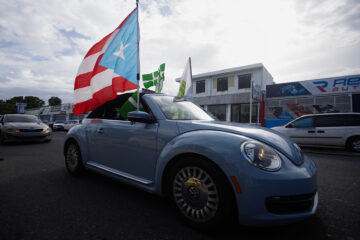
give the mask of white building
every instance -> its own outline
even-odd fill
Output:
[[[266,85],[273,84],[273,78],[261,62],[256,64],[232,68],[194,75],[192,77],[192,91],[190,97],[192,97],[194,102],[213,114],[220,120],[231,122],[238,122],[249,123],[250,115],[250,94],[253,84],[253,97],[257,96],[257,100],[254,100],[252,106],[252,122],[259,122],[260,92],[265,90]],[[179,77],[176,81],[180,81]]]

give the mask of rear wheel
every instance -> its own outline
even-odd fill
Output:
[[[83,172],[83,167],[81,154],[80,150],[78,146],[75,142],[71,142],[67,145],[65,157],[65,161],[66,167],[70,174],[74,175],[78,175]]]
[[[358,152],[360,152],[360,137],[355,137],[351,138],[348,142],[348,148],[353,151]]]
[[[170,171],[166,192],[169,199],[181,218],[186,222],[192,226],[200,228],[208,228],[221,225],[225,223],[233,223],[235,218],[233,218],[236,212],[235,203],[232,192],[231,186],[224,175],[218,167],[204,159],[195,157],[191,157],[178,161]]]

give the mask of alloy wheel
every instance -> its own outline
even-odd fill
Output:
[[[198,167],[192,166],[188,166],[181,169],[176,175],[173,182],[173,196],[178,207],[183,214],[188,218],[193,221],[198,222],[204,222],[208,221],[214,217],[219,207],[219,196],[217,188],[214,181],[206,171]]]
[[[68,146],[67,151],[66,160],[67,166],[70,172],[75,172],[77,169],[79,164],[80,158],[80,154],[78,149],[76,145],[72,143]]]

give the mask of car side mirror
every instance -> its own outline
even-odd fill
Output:
[[[293,126],[294,125],[290,124],[285,127],[287,128],[293,128]]]
[[[133,111],[128,113],[128,120],[132,122],[152,123],[155,122],[155,120],[152,116],[152,115],[146,112],[140,111]]]

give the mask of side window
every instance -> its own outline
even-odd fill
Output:
[[[291,124],[293,128],[306,128],[313,127],[313,118],[311,117],[306,117],[308,118],[303,118],[296,121]]]
[[[134,101],[128,101],[128,100],[131,95],[132,94],[123,94],[125,95],[120,95],[115,99],[111,101],[105,103],[91,112],[87,118],[97,118],[113,120],[127,120],[127,116],[128,112],[137,110],[136,109],[136,102]],[[140,111],[150,112],[149,108],[146,106],[142,104],[142,100],[141,100],[139,105]]]
[[[217,81],[217,91],[227,91],[228,89],[228,78],[226,77],[221,77],[223,78],[218,78]]]
[[[243,75],[239,75],[238,78],[238,89],[242,89],[251,88],[251,74],[245,74]]]
[[[200,81],[196,81],[196,91],[197,95],[199,93],[204,93],[205,91],[205,80],[198,80]]]
[[[344,126],[360,126],[360,115],[354,114],[355,115],[348,114],[350,115],[345,115],[343,116],[343,120]]]
[[[317,116],[315,120],[315,126],[318,127],[331,127],[350,126],[360,126],[360,116],[359,116],[348,114],[344,115],[342,114],[340,115],[333,115]]]
[[[319,116],[315,117],[315,124],[313,124],[317,127],[333,127],[341,125],[341,119],[339,117],[341,116],[328,116],[324,115],[326,116]]]

